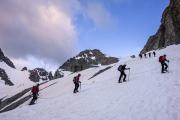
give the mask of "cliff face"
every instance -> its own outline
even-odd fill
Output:
[[[180,44],[180,0],[170,0],[170,4],[169,5],[165,10],[163,13],[161,21],[161,24],[157,33],[149,38],[146,44],[142,50],[141,53],[145,53],[149,51],[154,50],[160,49],[170,45],[176,44]]]

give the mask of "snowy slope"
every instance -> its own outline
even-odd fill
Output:
[[[23,90],[28,87],[32,86],[34,83],[30,81],[28,77],[29,77],[29,73],[26,71],[22,71],[9,67],[6,63],[2,62],[0,62],[0,67],[4,69],[8,76],[11,82],[12,81],[14,84],[14,86],[9,86],[4,84],[4,81],[0,80],[0,98],[4,97],[5,96],[7,97],[12,95]]]
[[[132,59],[128,58],[122,59],[118,64],[114,64],[112,68],[106,71],[90,80],[88,80],[92,75],[101,69],[105,68],[106,66],[96,68],[92,68],[81,72],[82,76],[81,80],[82,82],[82,87],[81,92],[77,94],[72,94],[73,86],[72,79],[75,74],[72,74],[64,78],[63,78],[49,82],[48,85],[54,82],[58,82],[52,86],[45,89],[40,92],[40,97],[36,105],[32,106],[27,105],[28,102],[17,109],[12,111],[0,114],[0,120],[29,120],[33,119],[38,120],[180,120],[180,93],[179,95],[180,87],[180,76],[179,78],[180,70],[180,54],[177,52],[180,51],[180,45],[177,46],[171,46],[165,49],[158,52],[158,56],[159,55],[166,53],[169,58],[170,62],[170,72],[165,74],[160,74],[160,65],[158,62],[158,57],[153,58],[149,58],[140,60],[139,58]],[[119,64],[123,64],[126,63],[128,67],[131,67],[130,80],[129,82],[119,84],[117,83],[119,75],[117,68]],[[47,85],[41,86],[41,89]]]

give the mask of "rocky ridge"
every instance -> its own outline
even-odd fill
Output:
[[[161,21],[161,24],[156,34],[150,37],[141,52],[142,54],[147,52],[153,50],[161,49],[167,46],[175,44],[180,44],[180,0],[170,0],[170,4],[169,5],[165,10],[163,13]]]
[[[2,62],[4,62],[9,66],[13,68],[15,68],[15,66],[11,60],[7,57],[6,57],[0,47],[0,62],[4,61]]]

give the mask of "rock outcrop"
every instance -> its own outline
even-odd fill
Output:
[[[34,82],[39,82],[41,80],[45,81],[48,80],[49,73],[44,69],[42,68],[36,68],[32,70],[29,70],[30,74],[29,79]]]
[[[49,80],[53,80],[54,78],[52,74],[52,72],[49,72],[48,78]]]
[[[28,70],[27,67],[24,67],[20,70],[23,71],[27,71]]]
[[[53,79],[56,79],[64,77],[64,73],[59,69],[55,71],[57,72],[54,73],[54,75]]]
[[[160,49],[170,45],[176,44],[180,44],[180,0],[170,0],[170,4],[169,5],[165,10],[162,16],[161,23],[160,27],[156,34],[150,37],[147,42],[142,51],[141,52],[141,53],[145,53],[149,51],[154,50]]]
[[[81,52],[75,57],[71,58],[65,62],[62,66],[59,67],[59,69],[62,69],[68,71],[75,72],[83,70],[88,68],[97,66],[98,65],[107,65],[115,63],[119,61],[119,59],[114,57],[108,57],[99,50],[97,49],[93,49],[95,50],[86,50]]]
[[[0,61],[3,61],[4,62],[9,66],[13,68],[15,68],[14,64],[13,63],[9,58],[5,56],[0,47]]]
[[[5,81],[5,85],[13,86],[14,84],[9,80],[8,76],[5,71],[4,69],[0,68],[0,79],[4,81]]]

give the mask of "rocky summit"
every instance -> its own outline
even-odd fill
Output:
[[[151,36],[150,37],[147,42],[143,49],[142,49],[141,53],[145,53],[149,51],[154,50],[160,49],[170,45],[176,44],[180,44],[180,0],[170,0],[170,4],[169,5],[165,10],[163,13],[161,21],[161,25],[160,25],[159,29],[155,35]]]
[[[95,50],[86,50],[81,52],[76,56],[67,60],[59,69],[63,69],[63,70],[75,72],[83,70],[91,67],[95,67],[99,65],[107,65],[115,63],[119,61],[118,58],[113,57],[109,57],[104,54],[99,50],[97,49],[93,49]]]

